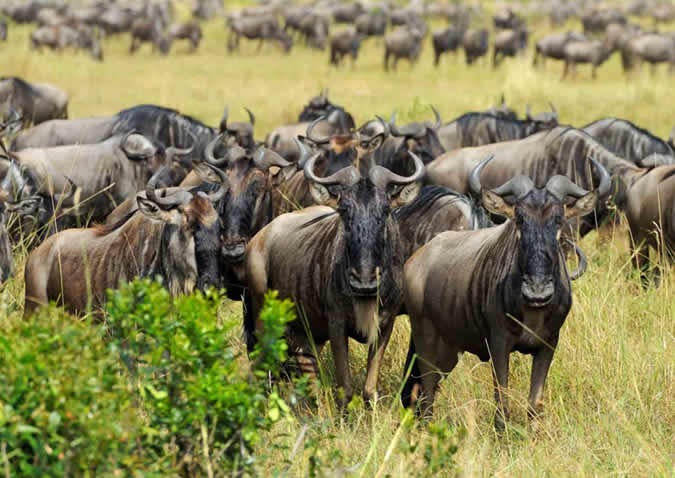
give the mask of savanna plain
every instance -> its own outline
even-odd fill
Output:
[[[378,401],[371,408],[356,399],[344,414],[337,411],[332,393],[334,381],[330,352],[322,354],[323,383],[315,404],[276,424],[261,440],[255,453],[261,457],[258,473],[276,470],[286,460],[283,476],[429,476],[674,476],[675,456],[675,279],[672,268],[665,273],[660,287],[643,289],[631,266],[625,221],[600,235],[591,232],[580,244],[590,260],[587,273],[573,285],[574,304],[563,329],[547,383],[544,414],[531,424],[526,416],[531,358],[514,354],[511,360],[510,398],[513,416],[501,437],[493,429],[494,406],[490,365],[466,354],[451,375],[442,382],[431,424],[411,424],[403,417],[398,398],[410,330],[407,317],[399,317],[381,372]],[[224,20],[204,23],[204,39],[197,53],[189,54],[187,45],[176,43],[170,55],[162,58],[145,45],[133,56],[127,55],[130,39],[127,34],[104,41],[105,61],[99,64],[83,54],[33,53],[29,48],[30,27],[12,25],[9,42],[0,44],[0,69],[3,75],[56,84],[70,93],[70,118],[111,114],[135,104],[148,103],[171,107],[215,126],[227,104],[233,121],[247,119],[244,106],[256,113],[256,137],[260,140],[277,125],[294,122],[304,103],[327,87],[331,100],[352,112],[358,125],[377,115],[388,117],[397,109],[399,122],[432,119],[430,105],[436,106],[445,121],[498,103],[501,96],[522,115],[528,103],[536,113],[555,103],[561,123],[579,126],[607,116],[626,118],[664,138],[675,125],[675,77],[661,67],[653,76],[647,69],[626,79],[617,55],[599,69],[596,81],[582,65],[576,77],[561,81],[562,65],[549,61],[545,68],[533,68],[531,46],[523,57],[505,60],[496,70],[485,59],[469,69],[461,56],[446,55],[437,69],[433,67],[430,39],[426,38],[418,64],[411,67],[402,60],[396,72],[383,72],[383,43],[367,39],[354,66],[348,61],[338,69],[329,65],[327,54],[296,45],[288,56],[271,43],[256,53],[257,44],[242,39],[240,53],[227,54]],[[0,293],[0,323],[4,328],[22,319],[24,266],[26,254],[20,244],[15,248],[17,272]],[[350,348],[355,390],[361,390],[365,379],[366,347],[353,342]],[[427,457],[456,444],[457,450],[443,467],[429,467]],[[227,320],[239,320],[241,304],[224,301],[219,315]],[[242,367],[248,367],[244,345],[236,328],[230,335]],[[534,40],[551,31],[547,23],[533,25]],[[563,27],[581,29],[576,20]],[[188,11],[179,4],[178,14],[186,16]]]

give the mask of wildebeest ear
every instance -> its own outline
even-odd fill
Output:
[[[489,190],[483,190],[481,195],[482,203],[487,210],[494,214],[510,218],[515,216],[514,206],[507,204],[501,196]]]
[[[418,182],[407,184],[402,187],[398,188],[394,193],[389,195],[390,202],[392,208],[397,208],[405,205],[415,200],[419,194],[421,190],[422,184]]]
[[[173,217],[170,212],[171,211],[166,211],[160,208],[156,203],[144,196],[139,194],[137,197],[137,201],[139,210],[146,216],[152,219],[169,223],[176,222],[172,220]]]
[[[310,191],[313,198],[316,204],[328,206],[334,209],[338,208],[337,207],[337,198],[334,197],[325,186],[317,183],[312,183],[310,186]]]
[[[593,211],[596,205],[597,200],[597,196],[595,192],[589,192],[589,193],[576,200],[571,206],[565,206],[565,218],[583,216]]]

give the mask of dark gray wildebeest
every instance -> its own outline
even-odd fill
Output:
[[[410,371],[401,396],[405,407],[415,407],[424,414],[431,415],[439,380],[454,369],[462,352],[469,352],[492,364],[496,404],[495,427],[502,431],[509,416],[508,396],[509,355],[515,351],[533,356],[528,415],[533,418],[541,411],[544,385],[561,330],[572,304],[571,281],[583,275],[586,262],[580,249],[576,248],[580,261],[580,269],[569,274],[559,240],[562,225],[566,220],[592,213],[597,201],[609,192],[610,177],[601,165],[595,164],[601,174],[598,188],[593,192],[580,187],[565,176],[553,176],[539,189],[528,176],[517,176],[497,188],[489,189],[481,186],[480,173],[489,159],[481,162],[472,172],[470,183],[488,211],[509,219],[501,225],[477,231],[447,232],[438,235],[409,259],[405,266],[403,290],[411,324],[411,340],[404,374]]]
[[[387,14],[383,11],[379,10],[375,12],[361,14],[355,21],[355,25],[358,33],[359,33],[365,37],[384,37],[388,22]]]
[[[344,56],[351,55],[352,59],[352,66],[353,66],[358,56],[361,42],[361,36],[354,27],[349,27],[342,30],[335,32],[331,35],[330,46],[330,63],[336,66],[338,66]]]
[[[339,4],[334,7],[332,12],[333,16],[333,20],[337,23],[354,23],[359,15],[363,14],[365,10],[363,6],[360,2],[353,2],[349,3]]]
[[[649,251],[650,247],[657,251],[662,259],[672,264],[675,260],[675,164],[652,169],[633,183],[628,190],[625,210],[630,230],[632,262],[634,268],[640,270],[643,283],[647,284],[647,272],[650,266]],[[655,268],[657,286],[660,278],[660,267]]]
[[[99,309],[106,300],[106,290],[119,287],[120,283],[138,277],[160,278],[172,294],[189,294],[195,289],[204,290],[209,287],[220,287],[220,240],[222,225],[212,203],[218,201],[226,191],[220,189],[210,194],[194,193],[182,190],[168,196],[157,197],[154,183],[149,182],[146,188],[146,196],[138,198],[138,208],[117,224],[84,229],[68,229],[51,236],[29,255],[25,269],[26,287],[24,317],[30,316],[35,309],[52,301],[58,301],[69,311],[77,314]]]
[[[422,160],[413,156],[416,165],[414,174],[405,178],[379,166],[373,166],[364,178],[355,167],[347,167],[327,177],[318,177],[314,172],[315,156],[307,161],[304,167],[317,206],[280,216],[258,233],[248,245],[246,266],[251,305],[245,312],[244,324],[249,346],[255,342],[254,335],[259,326],[257,321],[267,290],[277,289],[281,297],[291,298],[296,302],[299,319],[289,325],[287,331],[291,353],[302,371],[313,373],[318,371],[312,343],[320,349],[326,341],[330,343],[336,368],[337,386],[343,393],[338,400],[342,406],[350,402],[353,391],[349,368],[348,337],[369,345],[367,376],[363,394],[367,401],[376,398],[377,378],[385,350],[393,329],[394,320],[402,305],[400,289],[403,262],[400,254],[401,242],[392,210],[412,201],[418,194],[424,171]],[[302,255],[289,252],[303,250]]]
[[[486,113],[467,113],[440,127],[437,132],[440,141],[445,151],[450,151],[465,147],[478,146],[488,144],[521,139],[541,131],[550,130],[558,125],[557,116],[544,117],[540,120],[532,118],[523,120],[502,118]]]
[[[506,57],[514,57],[527,48],[529,33],[527,30],[509,30],[498,32],[495,36],[493,52],[493,67],[496,67],[501,60]]]
[[[249,122],[235,122],[228,124],[229,109],[226,105],[219,127],[219,132],[225,132],[228,136],[233,138],[237,144],[246,150],[247,153],[252,154],[256,147],[256,142],[254,138],[255,116],[248,108],[244,107],[249,117]]]
[[[567,43],[564,48],[565,58],[565,65],[562,78],[565,78],[571,69],[572,75],[576,75],[576,66],[579,64],[592,64],[592,78],[596,79],[596,69],[600,66],[610,57],[614,50],[605,40],[601,41],[597,40],[588,40],[586,41],[575,41]]]
[[[516,175],[525,175],[530,177],[538,187],[543,187],[549,179],[555,175],[564,175],[572,179],[583,188],[591,189],[598,183],[599,173],[591,168],[588,158],[592,157],[613,175],[615,181],[611,196],[607,198],[621,209],[625,203],[626,186],[644,173],[645,169],[639,168],[608,150],[592,137],[583,131],[567,126],[559,126],[549,130],[537,133],[522,139],[459,149],[445,153],[426,166],[428,183],[445,186],[464,194],[470,193],[469,182],[470,173],[477,164],[486,157],[494,156],[493,160],[484,168],[482,182],[493,189]],[[582,237],[602,224],[610,215],[609,203],[603,200],[598,203],[594,215],[583,218],[578,226],[579,233]]]
[[[441,55],[448,51],[456,54],[457,51],[462,44],[462,40],[466,29],[464,27],[450,26],[443,30],[433,32],[432,37],[432,43],[434,51],[434,67],[439,65]]]
[[[332,112],[333,109],[341,109],[344,113],[344,108],[331,102],[328,98],[328,89],[321,91],[320,95],[315,96],[311,98],[308,104],[303,107],[298,119],[299,122],[310,122],[322,116],[325,116]],[[354,121],[350,114],[345,113],[347,119],[351,125],[350,128],[355,128]]]
[[[103,52],[99,36],[92,28],[83,24],[73,26],[65,25],[49,26],[41,27],[32,32],[30,36],[30,44],[32,49],[40,51],[43,46],[55,51],[60,51],[66,48],[71,48],[75,50],[84,50],[88,52],[91,57],[99,61],[103,61]]]
[[[645,34],[638,35],[629,40],[627,44],[627,49],[630,56],[630,69],[637,65],[638,70],[643,62],[647,62],[651,64],[651,73],[655,74],[655,69],[658,63],[665,63],[669,65],[669,72],[675,72],[675,36],[671,36],[663,34]]]
[[[329,18],[321,12],[309,10],[301,17],[299,24],[299,31],[307,46],[323,51],[326,47],[329,35]]]
[[[0,104],[6,105],[9,109],[18,113],[22,119],[25,126],[32,124],[36,125],[52,119],[68,118],[68,95],[62,90],[52,85],[35,83],[31,84],[18,77],[1,77],[0,82]]]
[[[488,31],[484,29],[480,30],[469,29],[465,33],[462,41],[462,45],[465,53],[465,58],[467,65],[473,64],[475,60],[486,55],[489,47],[488,40]]]
[[[192,13],[194,17],[200,19],[205,20],[209,20],[219,14],[223,11],[223,4],[218,0],[197,0],[194,5],[192,9]]]
[[[655,27],[660,23],[669,23],[675,20],[675,6],[670,2],[661,2],[652,6],[651,10],[651,14]]]
[[[606,148],[621,157],[641,167],[651,167],[675,163],[675,147],[673,140],[675,133],[675,127],[671,132],[669,139],[665,141],[646,130],[641,128],[627,120],[615,118],[605,118],[593,122],[581,128],[593,137]]]
[[[139,12],[135,12],[130,8],[112,4],[97,18],[97,23],[104,31],[106,35],[120,34],[121,33],[130,31],[133,23],[135,19],[139,18]]]
[[[618,9],[601,8],[595,9],[595,8],[583,15],[581,19],[584,33],[588,34],[603,33],[606,31],[607,26],[613,23],[626,24],[627,20],[626,16]]]
[[[139,18],[133,21],[131,29],[131,42],[129,50],[129,54],[133,54],[143,43],[150,43],[154,52],[158,50],[162,55],[168,55],[171,45],[171,43],[166,35],[162,31],[160,22],[156,19],[143,18]]]
[[[287,33],[283,31],[279,25],[275,16],[269,15],[269,16],[233,18],[229,22],[230,33],[228,39],[228,51],[238,50],[241,36],[251,40],[259,40],[257,51],[262,48],[263,42],[272,40],[280,43],[286,53],[290,52],[293,45],[293,40]]]
[[[512,9],[508,8],[498,12],[493,16],[493,20],[495,28],[499,29],[518,30],[525,28],[525,24],[524,20],[517,15]]]
[[[8,33],[8,26],[6,21],[0,19],[0,41],[7,41]]]
[[[422,32],[415,28],[405,27],[399,27],[385,36],[385,43],[384,66],[385,71],[389,71],[389,62],[390,56],[393,56],[393,69],[396,69],[399,58],[405,58],[409,61],[411,65],[416,62],[421,51],[423,36]]]
[[[549,58],[557,60],[565,60],[565,53],[564,49],[567,44],[576,41],[586,41],[587,37],[581,33],[573,31],[567,31],[569,32],[551,34],[539,40],[535,44],[535,52],[533,60],[533,66],[537,66],[541,57],[541,65],[544,66],[546,58]]]
[[[35,149],[26,149],[11,154],[13,160],[17,162],[26,182],[16,189],[26,187],[29,193],[44,196],[47,204],[56,194],[61,194],[73,186],[78,189],[78,201],[74,204],[62,204],[60,209],[73,208],[64,219],[67,224],[74,225],[88,220],[101,221],[119,204],[142,189],[155,172],[165,165],[169,170],[180,155],[186,155],[192,152],[191,148],[182,150],[171,147],[165,151],[143,135],[130,132],[121,136],[114,136],[100,143],[88,145],[74,145]],[[37,219],[37,228],[47,225],[52,218],[50,213],[48,217]],[[49,228],[48,234],[54,232],[55,227],[63,228],[63,221],[56,221],[55,226]],[[177,177],[172,185],[176,185],[183,177]]]
[[[197,21],[190,21],[179,23],[175,23],[169,26],[167,30],[167,37],[170,43],[172,43],[177,40],[188,40],[191,45],[191,51],[195,51],[199,46],[203,35],[201,27]]]

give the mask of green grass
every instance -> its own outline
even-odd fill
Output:
[[[359,123],[398,109],[401,120],[431,118],[431,112],[419,105],[434,104],[447,120],[469,111],[484,109],[496,103],[502,92],[521,115],[528,102],[536,113],[554,101],[563,122],[577,126],[608,115],[627,118],[661,136],[667,136],[674,124],[673,78],[661,67],[653,78],[646,70],[626,81],[616,56],[600,69],[594,82],[588,69],[580,66],[577,78],[560,82],[562,64],[549,63],[544,71],[531,68],[531,52],[521,59],[508,59],[495,71],[485,60],[469,70],[460,58],[445,57],[439,69],[433,69],[431,42],[427,39],[419,63],[412,68],[402,61],[397,72],[382,72],[383,44],[368,40],[353,70],[349,63],[338,70],[328,65],[328,54],[296,46],[289,57],[270,44],[256,55],[256,45],[243,40],[240,54],[227,55],[224,23],[220,20],[205,25],[205,39],[197,55],[189,55],[187,44],[176,44],[170,57],[160,58],[145,46],[134,56],[127,55],[129,36],[105,40],[105,63],[97,64],[82,54],[31,53],[28,48],[29,27],[10,26],[10,43],[0,44],[0,68],[4,75],[17,75],[31,81],[53,82],[71,94],[70,116],[106,115],[140,102],[171,106],[215,126],[228,103],[232,120],[246,119],[244,105],[255,111],[257,137],[262,138],[278,124],[294,121],[302,105],[322,88],[330,88],[330,99],[349,108]],[[530,359],[513,354],[510,390],[514,417],[505,436],[500,439],[492,429],[493,403],[489,365],[466,355],[438,393],[434,423],[448,423],[451,430],[466,428],[467,436],[462,440],[455,460],[464,476],[540,476],[673,476],[675,451],[675,277],[671,270],[658,290],[642,291],[630,267],[626,231],[619,227],[609,242],[601,242],[594,232],[581,243],[591,262],[588,273],[574,285],[574,305],[563,330],[545,394],[545,414],[535,427],[528,427],[525,415]],[[380,378],[380,400],[372,412],[358,404],[343,417],[335,412],[332,398],[326,389],[319,394],[318,405],[300,413],[295,421],[277,425],[258,452],[264,459],[263,469],[278,467],[299,444],[285,475],[302,477],[310,472],[310,456],[338,474],[357,464],[353,476],[401,476],[426,473],[423,448],[435,440],[426,427],[399,430],[401,419],[397,398],[409,333],[407,318],[399,319]],[[1,293],[0,323],[18,319],[23,304],[23,254],[17,256],[17,272]],[[366,347],[351,343],[356,391],[361,389],[365,376]],[[402,453],[398,440],[421,444],[414,452]],[[227,313],[241,315],[240,304],[224,303]],[[549,30],[548,25],[535,28],[535,40]],[[331,385],[330,354],[323,353]]]

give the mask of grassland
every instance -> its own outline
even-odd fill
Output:
[[[338,70],[328,65],[328,54],[297,47],[287,57],[271,44],[256,55],[254,45],[242,40],[241,53],[230,55],[225,51],[226,35],[222,20],[205,25],[205,39],[197,54],[188,55],[188,45],[176,44],[170,57],[158,57],[145,46],[134,56],[127,55],[129,36],[105,40],[105,63],[97,64],[84,55],[29,52],[28,43],[29,27],[10,27],[10,43],[0,44],[0,68],[4,75],[17,75],[29,80],[52,82],[71,94],[70,117],[106,115],[138,103],[154,103],[173,107],[215,125],[227,103],[233,120],[245,119],[244,105],[255,111],[257,136],[261,138],[278,124],[294,121],[302,105],[322,88],[330,88],[331,99],[346,106],[360,123],[378,114],[387,116],[397,108],[401,119],[430,118],[429,104],[435,104],[445,119],[495,104],[502,93],[522,114],[528,102],[538,112],[554,101],[562,122],[578,126],[608,115],[627,118],[665,137],[675,124],[673,78],[663,70],[652,76],[646,71],[626,81],[616,56],[600,69],[595,82],[583,67],[574,80],[560,81],[562,64],[548,64],[545,70],[532,69],[530,53],[522,59],[508,59],[495,71],[485,61],[468,70],[462,59],[444,58],[439,69],[433,69],[431,46],[427,38],[421,59],[412,69],[403,61],[398,72],[382,72],[383,44],[367,41],[354,68],[347,64]],[[642,291],[630,267],[626,232],[621,226],[603,241],[594,232],[580,243],[589,257],[590,269],[574,286],[574,306],[562,333],[545,395],[546,414],[533,426],[527,426],[525,412],[530,360],[517,354],[512,357],[511,398],[514,416],[506,433],[501,439],[492,429],[493,406],[489,365],[467,355],[440,388],[434,422],[450,430],[451,442],[465,428],[455,459],[458,469],[444,468],[437,475],[446,476],[457,471],[465,476],[674,476],[675,448],[675,278],[671,269],[659,289]],[[397,397],[409,333],[407,318],[399,319],[380,378],[380,399],[372,411],[357,403],[344,417],[336,413],[329,392],[320,392],[317,406],[298,415],[294,421],[281,423],[269,434],[258,452],[271,468],[290,458],[287,476],[306,476],[311,468],[310,457],[321,462],[328,477],[352,471],[351,476],[425,476],[428,472],[423,448],[445,441],[424,427],[402,427]],[[17,247],[17,273],[1,293],[2,322],[19,320],[23,300],[22,270],[25,254]],[[366,350],[352,343],[353,373],[358,391],[363,384]],[[240,304],[223,304],[224,313],[240,315]],[[325,355],[328,388],[332,383],[329,353]],[[550,29],[545,25],[535,28],[535,39]],[[403,443],[419,445],[414,451],[403,451]]]

